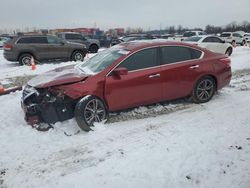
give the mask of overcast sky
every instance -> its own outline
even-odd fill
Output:
[[[180,24],[189,27],[200,27],[204,28],[207,24],[222,26],[233,21],[239,22],[246,21],[250,21],[250,0],[0,0],[0,28],[22,28],[30,27],[45,28],[55,28],[90,27],[97,27],[104,29],[119,27],[141,27],[145,29],[157,29],[172,25],[178,26]]]

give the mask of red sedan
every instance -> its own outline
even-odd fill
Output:
[[[82,130],[89,131],[94,122],[99,122],[106,119],[110,111],[115,111],[158,102],[191,96],[195,103],[203,103],[209,101],[213,96],[216,91],[229,84],[231,77],[231,71],[230,60],[226,55],[214,53],[205,49],[185,43],[173,42],[149,41],[134,42],[122,43],[99,53],[84,63],[74,66],[69,66],[56,69],[39,76],[29,81],[23,92],[22,101],[22,106],[24,110],[26,119],[31,125],[39,124],[41,121],[49,124],[75,117],[76,121]]]

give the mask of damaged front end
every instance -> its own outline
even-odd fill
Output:
[[[59,121],[61,122],[68,119],[73,118],[74,114],[74,109],[76,101],[65,95],[64,95],[62,91],[51,87],[45,88],[36,88],[28,85],[24,88],[22,97],[21,104],[25,114],[25,119],[32,127],[42,129],[40,125],[41,123],[45,123],[50,126],[44,126],[45,131],[51,126],[49,125]]]

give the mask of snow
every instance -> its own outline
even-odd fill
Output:
[[[250,184],[250,79],[250,47],[236,47],[231,58],[234,76],[229,86],[218,92],[210,102],[200,105],[181,101],[168,104],[159,104],[148,107],[140,107],[130,111],[119,114],[111,114],[111,119],[116,119],[105,124],[101,123],[95,125],[94,131],[87,133],[82,131],[75,135],[79,129],[74,119],[69,120],[62,123],[56,123],[53,129],[47,132],[38,132],[27,125],[23,118],[23,114],[20,104],[21,92],[16,92],[9,95],[0,96],[0,183],[0,187],[18,187],[22,188],[37,187],[44,187],[72,188],[83,187],[87,188],[98,187],[116,188],[139,187],[149,188],[153,187],[192,188],[198,187],[203,188],[249,188]],[[8,77],[27,74],[33,74],[29,67],[19,67],[0,58],[0,81]],[[39,65],[37,69],[37,74],[72,62],[67,63]],[[138,114],[146,117],[137,119]],[[20,69],[15,72],[11,71],[15,69]],[[72,135],[67,137],[65,133]]]
[[[2,56],[3,51],[4,50],[0,49],[0,81],[6,79],[6,78],[10,78],[20,76],[37,75],[54,69],[57,68],[64,66],[75,64],[75,62],[66,62],[58,63],[53,62],[51,63],[37,64],[36,66],[36,70],[31,70],[31,66],[19,66],[18,62],[10,62],[4,59],[3,54]],[[85,61],[95,55],[96,54],[89,54],[85,57]]]

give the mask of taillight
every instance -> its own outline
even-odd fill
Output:
[[[5,44],[4,46],[4,50],[10,50],[14,47],[10,44]]]
[[[231,67],[231,59],[228,57],[224,58],[223,58],[219,60],[220,62],[224,63],[227,67]]]

